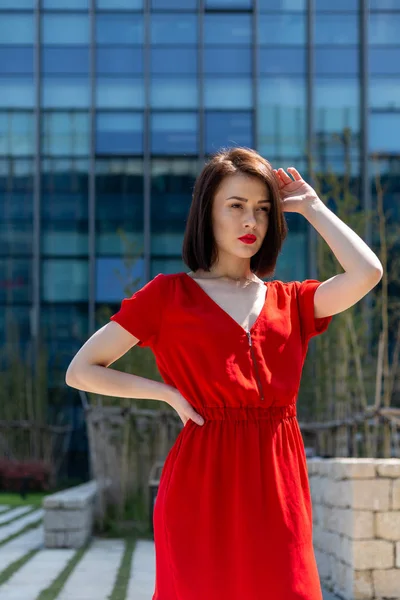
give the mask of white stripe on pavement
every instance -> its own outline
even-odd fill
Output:
[[[130,580],[126,600],[151,600],[155,585],[155,551],[154,542],[146,540],[138,540],[133,553]]]
[[[11,523],[11,524],[0,527],[0,541],[2,541],[21,530],[30,523],[34,522],[43,517],[43,511],[44,510],[40,509],[28,515]]]
[[[122,540],[106,540],[94,539],[92,544],[84,555],[81,561],[77,564],[56,600],[107,600],[113,589],[125,548],[125,542]]]
[[[6,569],[9,565],[23,557],[26,554],[32,550],[43,546],[43,526],[40,526],[23,534],[0,547],[0,572]]]
[[[12,519],[20,516],[26,513],[34,508],[33,506],[22,506],[24,507],[19,507],[14,509],[10,511],[5,514],[0,515],[0,524],[4,523]]]

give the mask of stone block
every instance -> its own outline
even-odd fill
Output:
[[[355,600],[370,600],[374,598],[374,591],[373,586],[372,571],[365,570],[354,570],[353,573],[353,581],[352,594],[351,598]]]
[[[387,541],[373,539],[375,540],[357,540],[353,541],[353,566],[355,570],[384,569],[390,569],[394,567],[394,543]]]
[[[372,574],[375,593],[376,598],[400,598],[400,569],[385,569],[383,570],[374,570]]]
[[[376,477],[376,471],[375,466],[371,459],[345,458],[337,458],[331,468],[332,478],[336,480],[357,479],[372,479]]]
[[[400,540],[400,511],[387,511],[383,512],[375,513],[375,527],[376,537],[381,538],[388,540],[395,541]]]
[[[91,523],[91,507],[86,507],[86,508],[79,510],[50,509],[45,511],[44,518],[44,526],[48,531],[59,530],[78,530],[90,527]]]
[[[375,459],[374,461],[377,470],[377,474],[379,477],[388,478],[400,479],[400,463],[399,459],[393,458],[387,459]]]
[[[365,510],[351,510],[350,513],[352,521],[352,526],[349,527],[349,535],[354,539],[371,539],[375,537],[374,522],[374,512]]]
[[[352,485],[353,490],[352,507],[354,509],[380,511],[387,511],[390,507],[390,501],[391,487],[392,483],[390,479],[383,479],[381,480],[353,480]]]
[[[394,510],[400,510],[400,479],[398,480],[393,481],[392,488],[392,500],[391,509]]]

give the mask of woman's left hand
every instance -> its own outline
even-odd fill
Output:
[[[303,179],[297,170],[291,166],[287,170],[293,176],[294,180],[281,168],[277,170],[273,169],[278,185],[280,194],[282,210],[285,212],[296,212],[304,215],[306,209],[312,204],[321,201],[313,188],[306,182]]]

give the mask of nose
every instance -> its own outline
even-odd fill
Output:
[[[252,228],[254,228],[257,222],[255,217],[252,211],[248,211],[244,219],[244,224],[251,227]]]

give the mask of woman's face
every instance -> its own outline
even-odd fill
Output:
[[[257,178],[245,175],[241,173],[237,173],[225,177],[221,183],[215,195],[212,210],[213,230],[220,256],[221,252],[243,258],[250,258],[257,253],[261,246],[268,229],[269,215],[271,208],[271,200],[267,185]],[[252,234],[256,236],[256,241],[252,244],[245,244],[239,238],[247,234]]]

